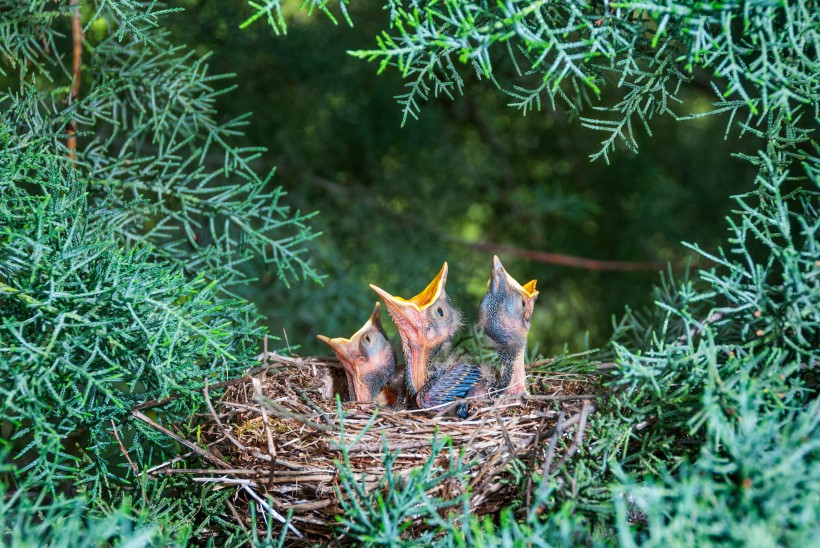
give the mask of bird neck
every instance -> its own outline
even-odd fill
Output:
[[[352,376],[352,379],[348,378],[352,387],[355,401],[370,401],[373,399],[370,388],[365,380],[358,374]]]
[[[526,383],[525,360],[525,354],[526,340],[521,341],[515,341],[513,344],[504,346],[498,348],[498,354],[501,360],[503,366],[502,371],[501,383],[502,387],[507,388],[507,394],[520,395],[527,393]]]
[[[411,402],[427,381],[428,375],[428,369],[434,358],[438,354],[441,349],[442,345],[433,347],[425,345],[415,345],[407,344],[403,339],[403,348],[406,360],[405,379],[407,390],[407,395]]]

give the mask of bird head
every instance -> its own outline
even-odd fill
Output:
[[[369,286],[381,296],[400,334],[410,377],[412,378],[411,396],[415,395],[426,380],[426,362],[432,354],[438,351],[455,333],[461,325],[459,312],[453,308],[445,290],[448,268],[446,261],[437,276],[423,291],[409,299],[395,296],[372,284]]]
[[[490,338],[500,347],[517,348],[523,348],[530,326],[534,305],[539,293],[536,289],[536,280],[532,280],[522,286],[506,271],[498,257],[494,255],[492,269],[487,291],[479,306],[479,323]]]
[[[344,368],[354,392],[351,396],[355,397],[355,401],[371,401],[377,396],[396,369],[396,358],[393,350],[381,324],[381,305],[377,302],[369,319],[360,329],[349,338],[331,338],[321,335],[316,337],[330,346],[338,357]]]

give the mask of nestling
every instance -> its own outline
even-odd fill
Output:
[[[479,308],[479,324],[494,343],[502,365],[501,377],[498,384],[498,388],[506,388],[508,394],[519,395],[527,394],[526,376],[524,363],[527,338],[535,302],[539,293],[536,289],[537,280],[532,280],[522,286],[508,274],[498,257],[494,255],[491,276],[488,282],[488,291],[482,299]]]
[[[441,367],[441,358],[450,340],[461,325],[460,314],[453,307],[445,290],[448,268],[446,261],[437,276],[422,292],[408,300],[391,294],[372,284],[371,288],[381,296],[400,334],[406,362],[405,377],[406,393],[408,398],[422,408],[450,402],[459,397],[463,397],[478,377],[478,368],[469,364],[455,363],[446,367]]]
[[[369,319],[360,329],[349,338],[329,338],[320,334],[316,337],[331,346],[341,362],[347,375],[351,398],[356,401],[375,401],[380,404],[393,405],[400,396],[394,393],[394,388],[387,386],[396,370],[396,358],[395,353],[383,329],[381,322],[381,305],[377,302]]]

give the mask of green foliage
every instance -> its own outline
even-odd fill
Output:
[[[706,405],[695,424],[702,422],[708,442],[702,448],[695,463],[682,466],[673,476],[667,472],[641,483],[619,473],[625,485],[614,490],[619,534],[626,545],[634,539],[651,546],[717,544],[776,546],[797,546],[814,544],[820,536],[820,483],[820,445],[817,399],[801,408],[779,378],[783,371],[793,377],[795,365],[784,358],[784,353],[768,352],[762,357],[736,358],[720,367],[711,366],[703,401]],[[636,531],[628,522],[637,513],[643,513],[647,529]],[[779,383],[786,392],[771,393]],[[762,390],[754,385],[765,385]]]
[[[737,155],[758,172],[753,189],[737,196],[726,241],[716,249],[704,227],[688,248],[704,257],[707,268],[657,289],[653,311],[628,314],[618,326],[609,353],[617,366],[602,377],[607,398],[588,421],[586,441],[567,468],[542,483],[530,508],[517,504],[490,518],[471,517],[464,507],[425,497],[423,491],[444,481],[460,483],[456,456],[449,454],[450,471],[432,464],[403,479],[388,471],[377,490],[365,491],[342,451],[340,493],[348,495],[340,529],[362,543],[394,543],[416,516],[433,528],[421,540],[443,545],[620,542],[624,544],[810,544],[820,537],[817,377],[820,349],[820,252],[817,245],[820,174],[817,11],[811,2],[630,2],[596,5],[580,2],[444,0],[386,3],[392,29],[380,32],[376,50],[351,46],[354,56],[397,68],[409,85],[399,96],[405,121],[433,96],[463,94],[475,80],[491,80],[525,115],[547,103],[575,114],[591,109],[580,124],[606,136],[592,157],[610,160],[619,177],[564,157],[574,146],[562,118],[484,116],[493,93],[477,91],[447,110],[436,110],[434,130],[410,133],[419,144],[436,135],[435,151],[399,153],[383,128],[358,123],[372,104],[355,102],[337,87],[328,101],[349,124],[331,132],[320,117],[299,125],[316,145],[293,168],[309,174],[299,199],[311,211],[320,195],[330,210],[362,209],[362,216],[339,215],[325,225],[348,244],[313,244],[334,275],[325,293],[340,303],[326,319],[339,325],[361,308],[349,288],[364,279],[411,292],[453,241],[462,242],[449,259],[472,273],[476,264],[462,244],[493,240],[579,247],[579,236],[599,235],[601,248],[623,249],[609,229],[631,210],[641,241],[652,239],[657,222],[670,223],[693,193],[704,200],[689,217],[720,218],[726,168],[707,142],[661,124],[684,117],[693,132],[725,113],[727,137],[743,136]],[[244,300],[258,272],[274,289],[264,297],[315,329],[309,301],[287,301],[280,290],[292,280],[318,278],[305,254],[309,216],[289,212],[258,147],[243,142],[246,115],[219,116],[228,91],[203,58],[177,46],[159,20],[171,11],[152,2],[103,0],[81,4],[80,14],[85,34],[79,96],[71,95],[69,2],[0,0],[0,311],[0,429],[12,456],[4,462],[0,522],[9,543],[36,544],[88,538],[93,542],[183,542],[219,530],[236,543],[249,540],[221,517],[221,495],[196,490],[150,491],[124,461],[113,431],[123,438],[139,470],[173,453],[153,432],[121,424],[134,403],[182,392],[156,420],[184,430],[199,402],[195,387],[204,377],[225,378],[250,365],[261,329],[256,308]],[[660,140],[671,141],[677,178],[618,157],[615,145],[646,150]],[[584,316],[563,286],[543,291],[542,301],[562,311],[533,331],[559,333],[565,316]],[[659,192],[673,206],[629,210],[630,196],[595,198],[595,184],[614,179],[616,193]],[[288,13],[278,1],[250,2],[255,14],[283,33]],[[426,262],[395,251],[412,231],[423,244]],[[391,273],[370,266],[378,261],[349,258],[358,248],[379,249]],[[319,162],[322,154],[344,157],[358,175]],[[327,138],[358,131],[368,138],[353,154],[348,140]],[[297,86],[290,94],[314,110],[314,92]],[[598,283],[590,300],[620,294],[609,283]],[[718,96],[710,109],[691,86],[704,86]],[[76,123],[79,146],[72,161],[66,142]],[[359,93],[330,63],[321,71]],[[303,34],[298,49],[327,54]],[[706,150],[696,164],[676,149]],[[322,297],[312,289],[292,297],[313,299],[321,311]],[[282,543],[270,525],[260,544]],[[265,72],[232,60],[229,70]],[[549,223],[569,225],[563,237],[547,229]],[[401,221],[380,226],[373,211]],[[329,14],[329,1],[305,4]],[[463,293],[482,291],[483,276]]]
[[[0,482],[0,544],[11,547],[34,546],[64,547],[113,545],[146,546],[176,546],[183,545],[208,533],[219,520],[218,516],[202,516],[200,508],[220,505],[226,494],[203,489],[189,497],[172,496],[175,490],[184,487],[184,483],[174,480],[154,481],[140,481],[137,489],[123,496],[115,503],[98,500],[94,501],[82,495],[51,494],[41,489],[39,479],[18,475],[14,490]],[[14,465],[9,461],[7,451],[0,455],[0,469],[13,469]]]
[[[591,156],[607,158],[618,142],[636,151],[635,126],[641,126],[652,136],[649,122],[657,114],[675,115],[671,107],[681,102],[682,84],[691,82],[695,68],[708,69],[721,100],[736,95],[748,110],[750,119],[764,120],[771,114],[794,122],[804,114],[817,114],[818,88],[817,29],[820,16],[808,0],[787,4],[778,1],[709,3],[675,2],[621,2],[595,5],[582,1],[553,2],[520,0],[500,3],[483,0],[444,0],[428,2],[389,0],[391,27],[377,38],[378,49],[351,52],[359,58],[379,61],[380,72],[393,65],[408,82],[408,92],[398,98],[406,116],[418,117],[421,103],[433,96],[462,94],[465,84],[458,65],[463,64],[511,94],[522,111],[540,110],[543,99],[577,112],[601,97],[601,89],[610,76],[625,93],[618,102],[595,108],[618,115],[616,119],[588,117],[581,119],[585,126],[608,134],[599,152]],[[495,69],[505,60],[515,68],[511,76]]]
[[[297,279],[319,280],[307,257],[305,243],[317,235],[306,224],[311,215],[290,212],[269,173],[260,176],[253,165],[264,150],[236,144],[248,116],[224,120],[215,110],[216,98],[232,89],[222,83],[228,76],[211,74],[204,59],[172,42],[158,20],[171,11],[151,2],[105,0],[79,3],[0,1],[0,79],[0,280],[0,426],[4,445],[12,451],[3,471],[3,485],[16,485],[2,494],[8,528],[22,528],[12,543],[76,543],[87,526],[89,542],[161,542],[199,511],[201,524],[218,520],[221,499],[193,489],[189,498],[198,502],[186,510],[165,493],[133,515],[124,490],[134,486],[137,472],[178,451],[159,433],[140,424],[124,424],[130,409],[141,402],[179,395],[156,420],[184,430],[201,402],[198,388],[206,378],[225,380],[252,365],[264,329],[255,306],[236,295],[237,289],[252,282],[257,275],[248,268],[251,259],[261,261],[284,288]],[[86,32],[78,75],[72,67],[71,17],[77,17]],[[54,521],[66,521],[65,537],[60,539]],[[137,469],[125,463],[125,446]],[[28,512],[42,512],[44,517],[28,519]]]
[[[264,18],[276,35],[287,34],[287,24],[282,5],[282,0],[265,0],[261,2],[253,0],[247,0],[248,5],[256,11],[239,26],[242,28],[246,28],[258,20]],[[301,8],[312,14],[314,10],[323,12],[334,25],[338,24],[337,18],[332,11],[330,5],[337,3],[330,0],[307,0],[301,3]],[[338,8],[345,21],[352,27],[353,23],[348,12],[348,0],[338,0]]]

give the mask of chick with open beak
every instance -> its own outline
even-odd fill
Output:
[[[396,370],[396,355],[382,327],[381,320],[381,307],[377,301],[373,312],[367,322],[354,334],[349,338],[331,338],[321,335],[316,336],[331,347],[341,362],[347,375],[351,398],[357,401],[375,401],[379,403],[393,403],[395,396],[382,394],[383,390]]]
[[[487,292],[481,301],[479,308],[479,324],[496,346],[497,352],[502,363],[502,369],[499,388],[506,388],[508,394],[521,395],[527,393],[525,366],[524,362],[527,338],[535,302],[537,298],[536,279],[522,285],[508,274],[498,257],[494,255],[492,269]]]
[[[369,286],[381,296],[400,334],[406,362],[405,382],[407,396],[412,402],[428,381],[428,368],[432,366],[435,360],[461,325],[460,315],[453,307],[445,291],[448,268],[446,261],[435,279],[421,292],[410,299],[405,299],[395,296],[372,284]]]

